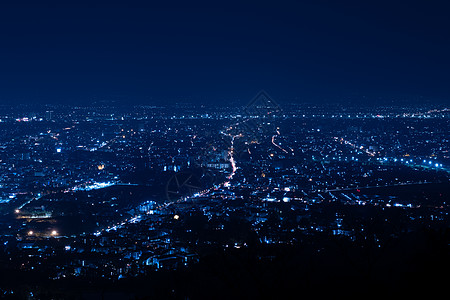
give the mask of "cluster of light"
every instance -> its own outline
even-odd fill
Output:
[[[59,233],[55,230],[52,230],[50,233],[51,236],[57,236],[58,234]],[[31,236],[35,234],[36,233],[32,230],[29,230],[27,234],[29,235],[27,236]]]
[[[385,158],[377,158],[377,160],[382,161],[387,161],[391,160],[395,162],[399,162],[397,161],[403,162],[407,164],[414,163],[414,160],[412,159],[406,159],[400,158],[402,159],[393,158],[389,158],[383,157]],[[422,162],[423,164],[427,164],[431,166],[433,166],[437,168],[442,168],[444,164],[440,163],[436,163],[430,160],[423,159]],[[407,156],[409,156],[408,154]]]
[[[77,187],[73,188],[74,191],[78,191],[79,190],[84,191],[88,191],[93,190],[100,189],[115,185],[115,183],[113,182],[99,182],[101,183],[96,182],[90,185],[87,185],[83,187]]]
[[[22,117],[24,118],[17,118],[16,121],[19,122],[27,122],[31,120],[27,117]]]

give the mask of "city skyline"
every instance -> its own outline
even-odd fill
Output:
[[[0,293],[12,299],[39,299],[52,296],[83,298],[91,295],[98,298],[151,297],[158,298],[187,297],[195,299],[235,297],[240,294],[249,297],[287,297],[300,285],[304,291],[319,292],[325,285],[334,293],[356,294],[369,288],[381,292],[400,291],[408,295],[415,284],[427,289],[445,287],[446,277],[441,275],[448,265],[449,184],[450,174],[449,124],[450,108],[431,104],[382,106],[281,104],[262,90],[242,107],[186,104],[110,106],[49,105],[0,106]],[[274,284],[274,277],[282,280]]]
[[[447,293],[450,263],[450,22],[447,2],[322,0],[312,1],[167,2],[114,1],[66,2],[18,1],[0,4],[0,299],[272,299],[345,297],[350,299],[371,296],[401,295],[403,299],[423,293],[432,298]]]

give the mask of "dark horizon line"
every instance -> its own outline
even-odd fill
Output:
[[[135,106],[154,105],[159,105],[166,106],[186,104],[223,106],[246,105],[251,99],[261,91],[257,91],[252,97],[220,96],[203,96],[199,97],[189,96],[161,97],[156,97],[114,96],[96,96],[74,99],[67,98],[63,101],[54,99],[47,100],[37,99],[6,99],[0,96],[0,106],[8,106],[29,105],[44,106],[48,105],[55,106],[94,106],[98,105],[107,106],[114,106],[131,105]],[[385,96],[373,95],[355,95],[323,96],[288,96],[280,97],[268,92],[271,98],[277,102],[288,104],[297,104],[305,105],[309,104],[322,105],[333,104],[367,106],[371,106],[391,104],[399,104],[403,105],[407,104],[416,106],[422,104],[450,104],[450,97],[431,97],[419,95],[389,95]]]
[[[114,101],[85,102],[76,104],[72,103],[61,103],[49,102],[45,103],[27,102],[3,103],[0,102],[0,108],[30,107],[41,108],[50,107],[48,108],[79,107],[108,107],[112,108],[127,107],[146,107],[144,106],[159,108],[163,108],[179,106],[181,108],[187,105],[197,107],[244,107],[251,101],[233,101],[225,103],[221,102],[217,103],[211,102],[201,102],[197,101],[185,102],[167,102],[162,100],[144,103],[140,102]],[[292,106],[317,106],[321,107],[326,106],[341,107],[339,106],[358,107],[381,107],[390,106],[413,107],[418,107],[428,105],[436,105],[450,107],[450,103],[445,101],[427,100],[425,99],[419,102],[417,101],[412,102],[407,100],[384,100],[377,102],[364,102],[356,100],[340,101],[323,101],[319,102],[315,101],[296,101],[278,100],[277,98],[276,102],[283,105]]]

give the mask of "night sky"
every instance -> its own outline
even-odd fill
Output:
[[[210,1],[207,6],[189,1],[160,1],[158,5],[145,1],[99,2],[62,1],[44,4],[40,1],[25,2],[21,1],[3,1],[0,5],[0,103],[21,102],[83,103],[95,100],[116,100],[134,103],[149,103],[153,100],[176,101],[202,101],[219,102],[227,99],[250,100],[259,90],[264,89],[276,99],[302,101],[338,101],[365,96],[376,99],[402,98],[417,101],[428,99],[450,102],[450,5],[443,1],[334,1],[250,2]]]

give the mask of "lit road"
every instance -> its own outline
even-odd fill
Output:
[[[236,164],[234,157],[234,141],[236,136],[232,136],[231,142],[231,146],[228,155],[229,153],[229,160],[232,167],[232,171],[230,175],[229,174],[228,179],[232,179],[232,178],[235,174],[237,169]]]
[[[275,139],[278,134],[279,136],[280,134],[280,133],[278,129],[277,130],[277,135],[274,135],[272,137],[271,141],[274,146],[286,153],[290,153],[285,149],[280,146],[280,145],[275,143]]]
[[[382,185],[362,186],[348,187],[344,188],[326,189],[326,192],[333,192],[348,191],[360,189],[372,189],[377,188],[394,187],[403,186],[418,185],[435,184],[435,182],[405,182],[407,183],[402,183],[390,184]]]

